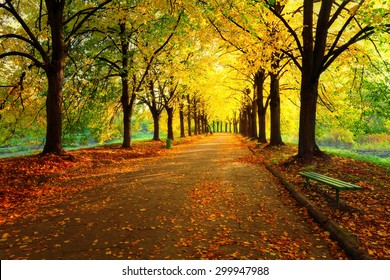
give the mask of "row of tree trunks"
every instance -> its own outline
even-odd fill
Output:
[[[252,101],[250,105],[243,106],[240,113],[240,127],[239,132],[245,137],[256,139],[261,143],[267,143],[266,134],[266,115],[268,104],[270,108],[270,145],[273,146],[284,145],[281,135],[280,112],[280,93],[279,82],[280,78],[278,73],[270,73],[270,94],[265,101],[264,93],[264,84],[266,77],[266,73],[264,69],[259,69],[254,76],[254,93]],[[274,65],[276,69],[279,65]],[[259,134],[257,134],[257,129],[258,127]]]
[[[214,121],[212,123],[211,131],[214,132],[221,132],[238,133],[237,126],[237,120],[233,119],[226,122]]]

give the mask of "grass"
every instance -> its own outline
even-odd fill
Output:
[[[349,150],[325,147],[321,147],[322,150],[332,155],[335,155],[347,158],[355,159],[356,160],[368,162],[372,163],[385,167],[390,168],[390,157],[382,158],[372,155],[363,155],[353,151]]]
[[[43,147],[43,144],[37,145],[29,145],[22,141],[18,141],[20,142],[16,142],[15,146],[0,147],[0,158],[7,158],[21,156],[26,156],[36,154],[42,151]],[[89,147],[91,148],[100,146],[104,145],[117,144],[122,144],[123,139],[119,138],[108,141],[103,144],[98,143],[93,141],[84,145],[80,144],[68,144],[64,143],[64,149],[67,151],[76,150]],[[132,138],[132,142],[138,142],[151,140],[153,137],[153,133],[136,133]],[[161,139],[165,139],[166,135],[161,134]]]

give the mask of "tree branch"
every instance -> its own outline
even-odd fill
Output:
[[[14,7],[11,2],[13,2],[10,0],[6,0],[7,6],[4,4],[0,4],[0,8],[2,8],[9,12],[16,20],[22,27],[29,37],[29,39],[30,37],[29,44],[39,52],[45,62],[49,62],[49,58],[47,54],[41,44],[40,44],[38,40],[29,27],[19,14]]]
[[[8,52],[0,54],[0,59],[7,57],[14,56],[18,56],[27,58],[31,60],[31,61],[35,63],[33,64],[39,67],[44,68],[44,63],[41,62],[32,55],[30,54],[17,51],[12,51]]]
[[[86,13],[85,17],[75,26],[73,28],[69,34],[65,39],[65,43],[69,42],[69,41],[72,37],[84,24],[88,19],[92,16],[100,9],[111,2],[113,1],[111,0],[106,0],[94,8],[88,8],[81,11],[77,13],[72,17],[64,22],[64,24],[66,24],[70,22],[75,16],[80,16],[85,13]]]
[[[226,39],[220,30],[213,21],[209,18],[208,19],[211,24],[216,30],[222,39],[223,40],[232,46],[239,51],[245,54],[248,52],[238,46],[232,43],[230,40]]]
[[[362,29],[356,34],[347,42],[331,52],[328,53],[324,58],[323,66],[321,70],[321,72],[325,71],[333,62],[336,58],[348,48],[352,45],[357,42],[365,39],[375,33],[375,28],[372,26],[366,26],[366,27]]]
[[[303,56],[303,48],[301,43],[297,34],[294,30],[286,20],[278,11],[273,8],[272,9],[272,5],[269,5],[268,8],[285,26],[293,37],[296,43],[301,56]]]
[[[147,66],[143,75],[142,76],[137,88],[136,87],[136,91],[137,93],[140,89],[147,75],[154,60],[160,51],[162,51],[164,48],[169,42],[173,36],[176,31],[177,27],[178,27],[181,20],[182,14],[183,16],[183,10],[179,15],[175,25],[171,33],[167,38],[163,44],[158,48],[154,51],[147,64]]]

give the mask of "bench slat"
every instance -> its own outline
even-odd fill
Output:
[[[336,179],[320,174],[313,172],[300,172],[299,174],[307,178],[315,180],[321,182],[330,186],[336,189],[343,190],[358,190],[362,189],[362,187],[354,185],[350,183],[346,182]]]

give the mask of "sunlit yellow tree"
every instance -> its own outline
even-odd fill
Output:
[[[286,2],[270,0],[268,1],[256,1],[266,5],[269,9],[284,25],[295,41],[295,47],[284,51],[295,63],[301,71],[301,100],[298,153],[298,157],[309,160],[314,156],[323,155],[316,143],[315,134],[319,82],[321,75],[343,53],[358,42],[374,36],[378,32],[388,32],[390,28],[389,22],[390,18],[388,3],[376,3],[376,1],[354,1],[350,0],[338,1],[331,0],[327,1],[320,1],[304,0],[303,4],[296,1],[289,1],[287,10],[281,15],[274,7],[275,2]]]

